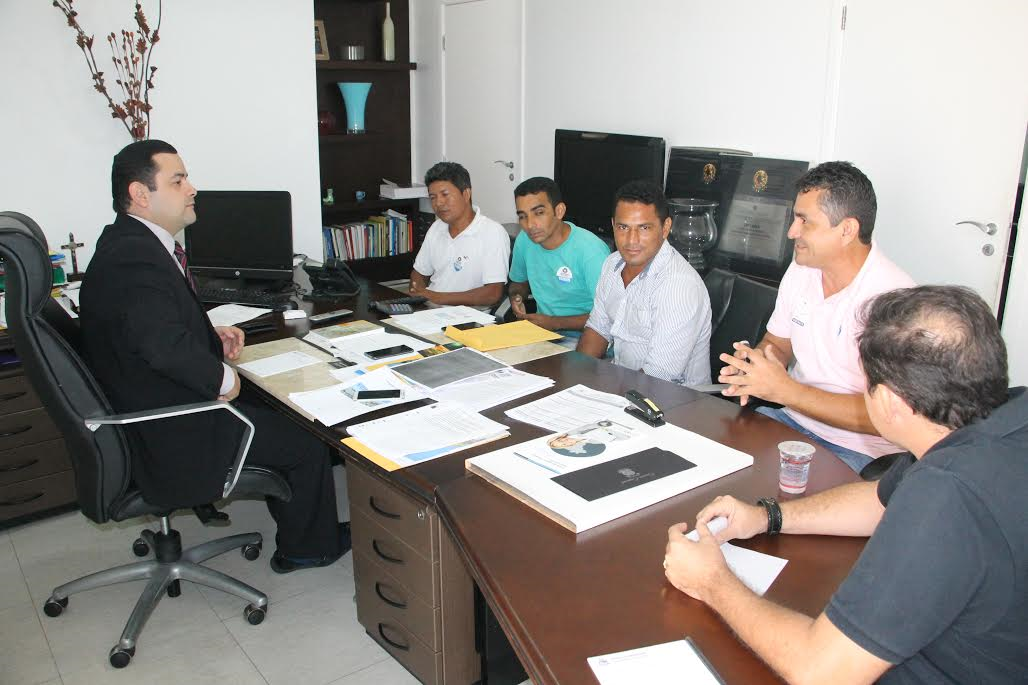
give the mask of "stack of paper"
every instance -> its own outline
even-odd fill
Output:
[[[325,327],[311,331],[302,339],[331,353],[333,344],[335,341],[353,337],[358,337],[383,331],[383,326],[362,320],[358,320]]]
[[[467,348],[462,348],[455,351],[429,357],[395,367],[396,372],[405,378],[430,390],[435,390],[443,386],[496,370],[508,368],[506,365],[488,356]]]
[[[623,397],[594,390],[580,384],[527,404],[506,411],[505,414],[511,418],[552,431],[566,431],[585,424],[603,419],[622,410],[631,403]]]
[[[438,401],[452,401],[460,403],[475,411],[481,411],[548,388],[555,384],[552,378],[530,374],[511,368],[502,368],[442,386],[432,391],[431,396]]]
[[[374,371],[357,376],[343,383],[312,391],[290,393],[288,398],[303,410],[328,427],[372,411],[399,404],[424,399],[425,395],[421,390],[396,376],[389,368],[384,367]],[[356,393],[362,390],[400,390],[401,396],[397,398],[366,400],[356,400]]]
[[[322,363],[322,360],[299,351],[290,351],[238,365],[240,369],[246,371],[258,377],[263,378],[311,365]]]
[[[670,424],[654,428],[622,412],[562,433],[546,436],[470,459],[466,463],[467,469],[573,531],[580,532],[651,505],[751,465],[754,461],[751,456]]]
[[[271,309],[247,306],[235,304],[224,304],[206,311],[213,327],[224,326],[230,326],[256,318],[272,311]]]
[[[447,327],[465,323],[477,323],[484,325],[495,324],[495,318],[491,315],[468,306],[462,305],[432,308],[405,315],[394,315],[389,323],[419,335],[428,335],[442,333]]]
[[[676,682],[694,685],[718,685],[724,683],[691,642],[687,639],[674,642],[588,658],[587,662],[601,685],[636,685],[640,683],[663,683]]]
[[[352,438],[344,439],[344,443],[387,470],[393,470],[436,458],[510,435],[507,427],[484,417],[459,404],[441,402],[405,412],[355,425],[347,429]]]
[[[509,323],[465,330],[459,330],[451,326],[446,329],[445,334],[449,337],[477,350],[487,351],[561,339],[562,335],[549,331],[526,320]]]

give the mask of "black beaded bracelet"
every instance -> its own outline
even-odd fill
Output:
[[[773,498],[761,498],[757,503],[764,507],[766,511],[768,519],[767,535],[776,535],[781,532],[783,520],[782,512],[779,503]]]

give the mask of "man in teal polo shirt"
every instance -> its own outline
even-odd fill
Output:
[[[510,280],[509,292],[512,311],[518,319],[524,319],[577,341],[593,307],[593,299],[601,268],[610,251],[606,244],[595,234],[563,220],[566,210],[559,188],[553,180],[541,176],[524,180],[514,191],[517,214],[522,230],[515,241],[509,274]],[[526,313],[524,302],[530,291],[537,304],[537,313]]]

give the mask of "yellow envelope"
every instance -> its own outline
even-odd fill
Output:
[[[563,337],[559,334],[545,329],[525,320],[505,324],[493,325],[465,330],[460,330],[450,326],[445,331],[446,336],[476,350],[487,351],[506,348],[559,339]]]

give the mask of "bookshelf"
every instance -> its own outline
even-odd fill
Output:
[[[383,177],[404,185],[411,182],[410,80],[417,64],[410,62],[408,0],[391,0],[390,11],[395,29],[396,61],[382,62],[381,26],[385,15],[385,0],[315,0],[314,6],[315,19],[324,21],[329,60],[316,61],[317,111],[330,113],[336,122],[336,131],[319,135],[319,160],[322,198],[329,187],[334,190],[335,204],[322,207],[322,225],[362,221],[391,209],[404,213],[415,222],[415,251],[408,254],[351,261],[350,265],[358,273],[374,280],[400,279],[409,275],[415,255],[428,225],[418,213],[418,200],[388,200],[379,198],[378,188]],[[347,81],[372,82],[365,110],[366,134],[346,135],[346,111],[337,83]],[[344,45],[364,45],[366,59],[361,61],[343,60]],[[366,199],[359,202],[355,199],[357,191],[365,192]]]

